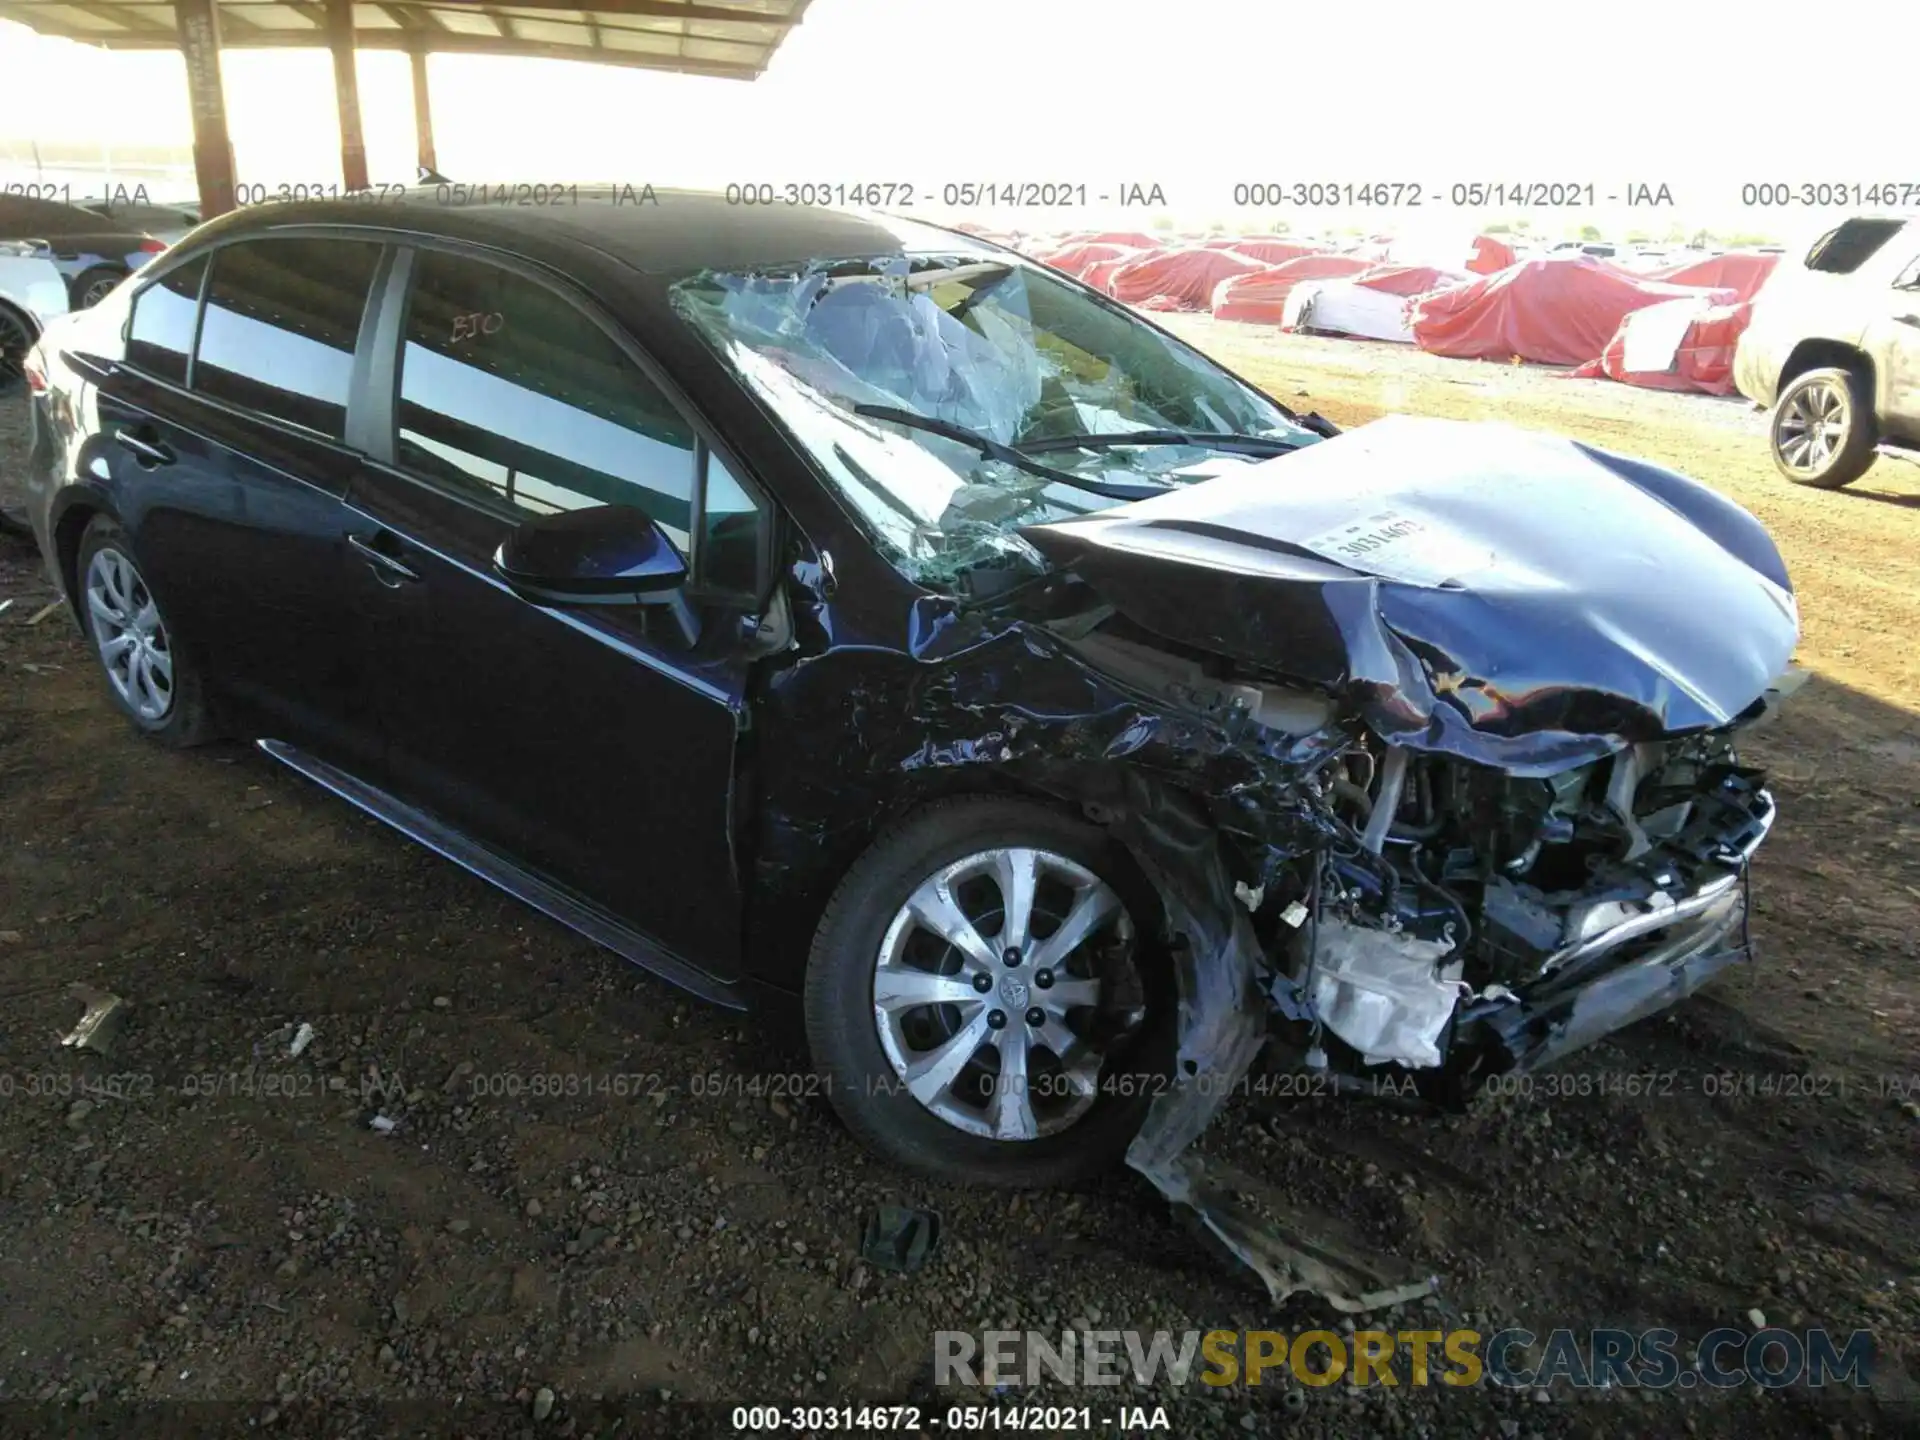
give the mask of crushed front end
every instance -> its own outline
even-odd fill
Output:
[[[1542,777],[1515,776],[1484,765],[1385,745],[1369,737],[1346,754],[1323,782],[1323,795],[1338,836],[1314,862],[1292,868],[1255,914],[1256,929],[1277,971],[1270,988],[1279,1021],[1278,1037],[1303,1065],[1359,1076],[1410,1072],[1433,1099],[1461,1100],[1489,1075],[1547,1064],[1685,996],[1725,965],[1747,954],[1745,889],[1748,863],[1773,824],[1774,806],[1761,773],[1739,762],[1730,728],[1681,739],[1628,745],[1612,756]]]
[[[1169,840],[1177,828],[1135,801],[1108,806],[1118,831],[1154,875],[1182,945],[1180,1073],[1136,1140],[1128,1160],[1264,1279],[1275,1300],[1303,1288],[1352,1313],[1379,1308],[1431,1288],[1342,1234],[1338,1216],[1292,1213],[1278,1192],[1193,1147],[1264,1047],[1267,1065],[1319,1073],[1328,1088],[1460,1105],[1493,1075],[1549,1064],[1690,994],[1720,969],[1750,954],[1745,924],[1748,867],[1776,814],[1763,774],[1740,760],[1735,741],[1805,678],[1789,671],[1724,725],[1623,745],[1599,759],[1512,768],[1385,741],[1347,706],[1316,690],[1175,651],[1122,618],[1108,616],[1070,642],[1078,657],[1112,679],[1219,728],[1250,770],[1206,799],[1206,818],[1220,858],[1202,866],[1202,836]]]

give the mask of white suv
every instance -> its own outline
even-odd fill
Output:
[[[1781,265],[1756,298],[1750,323],[1739,340],[1734,369],[1735,384],[1745,397],[1772,411],[1768,434],[1775,463],[1789,481],[1822,488],[1843,487],[1867,471],[1879,449],[1920,452],[1920,222],[1898,217],[1855,217],[1822,236],[1798,265]]]

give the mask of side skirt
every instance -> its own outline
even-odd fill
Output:
[[[593,903],[571,893],[391,795],[282,741],[261,739],[254,742],[262,752],[438,854],[625,959],[714,1004],[737,1011],[747,1008],[738,986],[709,975],[664,948]]]

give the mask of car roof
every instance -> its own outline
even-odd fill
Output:
[[[489,244],[563,267],[568,250],[585,247],[643,272],[668,274],[751,268],[820,259],[909,254],[978,254],[1002,252],[1002,248],[972,235],[897,216],[803,205],[730,203],[723,193],[633,187],[484,184],[423,186],[337,199],[260,203],[215,223],[226,239],[296,225],[370,225]]]

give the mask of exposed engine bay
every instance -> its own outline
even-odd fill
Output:
[[[1331,744],[1331,757],[1291,779],[1321,829],[1311,845],[1256,844],[1237,892],[1268,963],[1278,1048],[1304,1067],[1357,1078],[1386,1069],[1419,1072],[1422,1092],[1441,1101],[1464,1099],[1476,1078],[1556,1057],[1635,1016],[1614,1014],[1605,1027],[1561,1028],[1549,1045],[1510,1023],[1523,1000],[1574,994],[1607,972],[1685,957],[1724,942],[1743,920],[1746,864],[1769,830],[1775,812],[1761,772],[1739,763],[1733,731],[1765,714],[1780,692],[1772,690],[1733,726],[1681,738],[1627,745],[1611,756],[1538,777],[1394,745],[1340,717],[1333,701],[1295,686],[1218,678],[1219,667],[1127,636],[1124,620],[1080,638],[1078,648],[1105,668],[1207,713],[1238,713],[1288,744]]]
[[[1613,964],[1658,952],[1690,924],[1734,921],[1746,861],[1771,825],[1773,809],[1759,772],[1740,765],[1728,733],[1637,745],[1547,778],[1521,778],[1448,757],[1417,755],[1367,739],[1341,758],[1326,788],[1341,835],[1292,904],[1306,904],[1302,923],[1288,927],[1288,911],[1261,915],[1270,949],[1294,961],[1275,992],[1290,1015],[1312,1010],[1333,1042],[1351,1049],[1362,1066],[1438,1067],[1455,1045],[1472,1046],[1472,1028],[1452,1023],[1477,1000],[1497,1002],[1541,986],[1571,986]],[[1307,1042],[1308,1061],[1325,1063],[1320,1033]],[[1492,1055],[1456,1059],[1503,1067]]]

